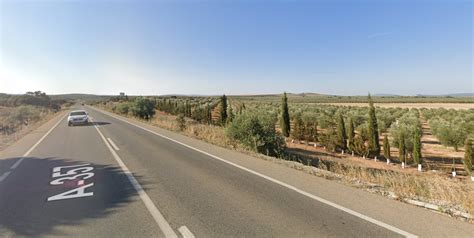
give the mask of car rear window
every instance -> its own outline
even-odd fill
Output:
[[[71,112],[70,115],[71,116],[86,115],[86,112],[82,111],[80,112]]]

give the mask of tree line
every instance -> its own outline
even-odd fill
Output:
[[[421,120],[423,109],[375,109],[370,93],[367,98],[368,108],[360,108],[324,106],[316,111],[316,115],[300,111],[290,111],[287,94],[283,93],[278,110],[271,110],[271,107],[259,106],[247,109],[245,104],[234,100],[232,103],[226,95],[216,98],[163,97],[143,98],[139,97],[129,102],[116,105],[113,110],[121,113],[130,114],[145,119],[149,119],[155,114],[155,109],[177,116],[178,125],[182,131],[187,127],[185,118],[189,118],[199,123],[216,125],[224,127],[229,138],[238,142],[248,148],[267,155],[280,156],[285,152],[285,138],[300,141],[317,143],[332,152],[343,152],[366,157],[384,157],[388,159],[393,159],[390,151],[391,145],[398,148],[398,160],[407,164],[421,164],[423,156],[421,138],[423,134]]]

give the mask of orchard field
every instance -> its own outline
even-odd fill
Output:
[[[392,193],[399,199],[409,198],[435,203],[444,207],[449,214],[452,208],[474,213],[474,184],[471,180],[474,158],[472,138],[474,137],[474,119],[473,98],[393,98],[371,97],[357,97],[356,105],[351,104],[346,97],[339,97],[333,102],[329,101],[321,102],[321,98],[327,100],[328,96],[305,96],[288,94],[288,96],[278,95],[248,96],[219,96],[197,97],[185,96],[113,97],[106,101],[95,103],[102,108],[126,116],[138,118],[151,124],[224,147],[256,155],[263,154],[266,159],[272,158],[295,169],[307,171],[318,176],[330,176],[355,186],[369,189],[385,195]],[[447,101],[446,107],[429,108],[430,104],[443,105]],[[337,175],[329,175],[325,172],[314,172],[314,168]],[[400,107],[393,107],[394,103],[400,104]],[[457,176],[452,176],[454,170]],[[393,105],[385,108],[386,104]],[[335,105],[331,103],[345,103]],[[421,164],[421,171],[417,170]]]
[[[261,141],[244,147],[266,154],[281,156],[290,154],[309,155],[323,155],[339,158],[343,152],[350,162],[353,156],[367,158],[377,156],[381,159],[390,159],[391,164],[396,165],[403,162],[408,169],[422,163],[423,169],[449,173],[453,170],[457,170],[459,175],[468,175],[464,172],[463,159],[466,140],[474,136],[474,97],[405,97],[385,96],[371,97],[374,107],[379,148],[374,155],[369,149],[368,120],[369,106],[367,96],[344,97],[313,94],[288,94],[287,99],[291,130],[285,138],[282,146],[278,141],[265,141],[264,136],[259,135]],[[149,97],[150,101],[158,111],[191,119],[188,123],[195,123],[207,125],[217,125],[226,128],[228,139],[240,142],[247,140],[233,131],[237,126],[232,127],[232,120],[241,116],[254,117],[258,120],[263,121],[261,126],[266,127],[270,124],[274,125],[275,135],[281,135],[281,95],[250,95],[248,96],[228,96],[223,101],[221,97],[197,97],[177,96]],[[134,101],[133,97],[122,98],[116,97],[111,100],[119,103],[113,106],[114,111],[123,114],[134,113],[130,104],[123,101]],[[383,150],[385,135],[390,145],[388,153]],[[358,164],[371,167],[380,167],[380,165],[359,161]],[[420,145],[415,145],[414,136],[419,133]],[[403,139],[403,150],[399,147]],[[384,168],[399,169],[393,166]],[[414,156],[415,149],[419,155]],[[262,144],[261,149],[257,144]]]

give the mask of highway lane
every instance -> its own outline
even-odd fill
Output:
[[[249,237],[275,236],[288,237],[328,236],[349,237],[354,235],[368,237],[385,237],[398,236],[400,235],[337,209],[310,199],[286,188],[219,161],[210,158],[206,155],[190,149],[169,140],[165,139],[101,113],[91,110],[91,114],[96,121],[107,122],[112,124],[100,128],[106,137],[111,138],[120,149],[117,153],[124,159],[131,170],[141,175],[151,182],[147,192],[166,217],[169,222],[174,228],[184,224],[198,237],[244,236]]]
[[[22,161],[0,185],[0,237],[35,236],[64,236],[87,237],[111,237],[162,236],[159,229],[143,204],[137,197],[136,193],[121,169],[117,165],[111,154],[93,126],[67,127],[65,118],[59,125]],[[81,176],[76,179],[59,181],[57,185],[49,184],[57,178],[53,178],[53,169],[62,166],[73,166],[88,164],[89,165],[62,169],[59,173],[65,173],[75,168],[91,168],[92,177]],[[61,200],[47,201],[51,197],[80,187],[78,183],[92,186],[85,189],[84,193],[93,193],[93,195],[76,198],[68,198],[64,195]],[[17,162],[21,159],[17,158],[3,158],[0,163],[11,165]],[[81,173],[87,171],[83,170],[76,172]],[[80,193],[74,191],[71,195]]]
[[[17,236],[33,236],[124,237],[157,237],[164,236],[163,228],[157,224],[156,211],[160,213],[175,234],[181,236],[185,228],[198,237],[274,237],[400,237],[401,234],[322,202],[317,201],[271,181],[154,134],[95,110],[88,108],[97,128],[93,126],[67,127],[64,119],[32,152],[0,185],[0,237]],[[85,174],[67,181],[54,181],[63,176],[54,177],[54,168],[73,165],[79,167],[61,168],[61,174],[79,168],[76,174],[95,173],[87,180]],[[92,186],[79,193],[80,197],[48,201],[51,197],[92,183]],[[0,160],[0,175],[20,158],[11,156]],[[138,194],[131,180],[132,175],[145,191]],[[124,166],[133,173],[124,171]],[[87,172],[87,167],[94,168]]]

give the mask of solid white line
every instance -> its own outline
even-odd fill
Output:
[[[199,152],[209,156],[210,157],[228,164],[270,181],[280,185],[296,192],[320,202],[338,209],[372,223],[404,236],[412,238],[418,237],[415,235],[410,233],[393,226],[377,220],[345,207],[342,206],[299,189],[293,186],[275,179],[268,176],[255,171],[234,163],[226,160],[214,155],[191,146],[151,130],[138,125],[134,124],[116,116],[102,110],[99,110],[103,113],[134,126],[166,139],[172,141],[188,148]]]
[[[116,152],[107,141],[105,137],[96,125],[94,125],[95,128],[104,142],[111,153],[134,188],[150,213],[158,225],[165,236],[166,237],[175,238],[179,237],[177,235],[166,220],[139,183],[124,163]]]
[[[44,139],[56,128],[67,115],[67,112],[54,126],[43,135],[44,136],[40,138],[40,140],[35,143],[23,156],[23,157],[27,157]]]
[[[62,120],[66,117],[67,113],[52,127],[27,151],[23,154],[21,158],[14,163],[10,168],[12,170],[16,169],[29,154],[46,138],[59,124]],[[0,182],[1,182],[11,173],[9,172],[6,173],[0,177]]]
[[[0,182],[1,182],[8,177],[8,175],[12,172],[8,171],[6,172],[1,176],[0,177]]]
[[[19,165],[24,159],[24,157],[22,157],[14,163],[14,164],[9,168],[13,170],[14,169],[19,166]]]
[[[118,151],[119,149],[111,139],[112,138],[107,138],[107,139],[114,149]]]
[[[195,237],[191,231],[185,226],[181,226],[178,230],[181,234],[183,237],[184,238],[195,238]]]

